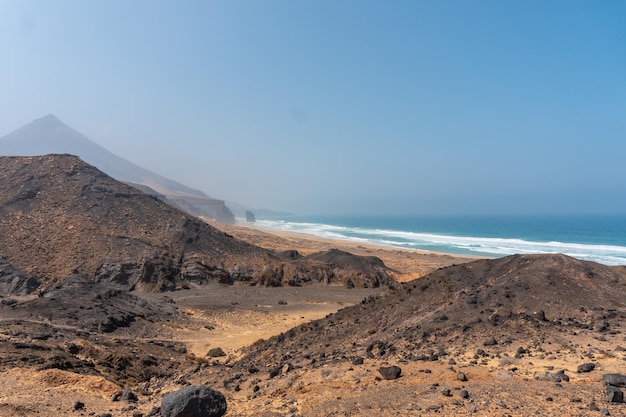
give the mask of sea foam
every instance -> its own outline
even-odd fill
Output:
[[[260,220],[256,223],[262,228],[308,234],[325,238],[344,240],[355,242],[376,244],[393,247],[458,254],[491,257],[498,257],[516,254],[543,254],[560,253],[580,259],[593,261],[608,265],[626,265],[626,246],[596,244],[570,243],[556,241],[535,241],[516,238],[494,237],[464,236],[383,229],[341,226],[321,223],[266,220]]]

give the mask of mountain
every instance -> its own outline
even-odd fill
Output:
[[[115,180],[77,157],[69,155],[46,155],[31,157],[0,157],[0,273],[0,288],[8,292],[21,293],[50,290],[56,286],[74,282],[100,282],[111,288],[161,291],[200,285],[212,281],[231,283],[238,281],[268,286],[297,285],[308,282],[319,282],[359,287],[392,285],[396,283],[380,260],[347,255],[332,263],[317,256],[285,259],[278,254],[241,241],[162,201],[157,197]]]
[[[193,215],[209,217],[223,223],[234,223],[234,217],[223,201],[214,199],[199,191],[158,175],[136,165],[114,154],[65,124],[52,115],[47,115],[5,136],[0,139],[0,155],[13,156],[31,156],[49,154],[72,154],[95,166],[120,181],[146,186],[165,196],[169,202]]]

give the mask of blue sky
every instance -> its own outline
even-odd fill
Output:
[[[245,1],[59,1],[0,0],[0,137],[49,112],[113,152],[151,170],[217,197],[249,205],[303,213],[384,214],[446,213],[626,213],[626,3],[621,1],[289,1],[285,0]]]

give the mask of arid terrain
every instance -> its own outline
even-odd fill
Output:
[[[227,226],[205,223],[111,178],[69,155],[26,158],[0,158],[0,353],[0,416],[156,416],[164,395],[190,384],[205,384],[225,394],[229,416],[352,416],[479,415],[483,416],[626,415],[626,404],[608,400],[603,374],[626,374],[626,338],[624,334],[626,267],[609,267],[560,255],[519,255],[498,259],[475,259],[357,244],[261,230],[250,226]]]

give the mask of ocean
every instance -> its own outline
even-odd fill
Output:
[[[390,216],[312,216],[306,217],[292,216],[279,219],[257,219],[258,227],[276,230],[303,233],[327,238],[413,249],[485,257],[500,257],[514,254],[561,253],[580,259],[593,261],[608,265],[626,265],[626,216],[608,215],[604,216]]]

